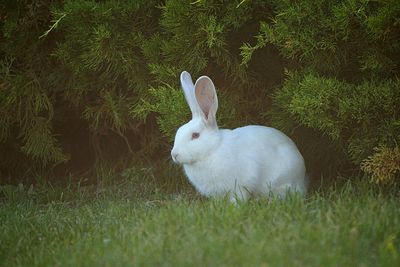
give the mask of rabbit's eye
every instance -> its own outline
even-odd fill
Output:
[[[195,132],[193,133],[192,134],[192,140],[195,139],[199,138],[200,134],[201,133]]]

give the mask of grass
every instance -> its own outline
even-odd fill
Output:
[[[373,189],[368,183],[348,184],[339,189],[332,188],[323,193],[312,193],[305,199],[293,195],[284,200],[272,199],[254,200],[234,206],[222,200],[204,200],[191,191],[155,190],[155,186],[138,187],[138,181],[127,181],[118,185],[101,188],[53,188],[49,187],[33,188],[3,186],[0,208],[0,265],[5,266],[238,266],[400,266],[400,204],[397,192],[383,193]]]

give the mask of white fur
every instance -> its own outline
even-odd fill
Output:
[[[283,133],[273,128],[253,125],[243,127],[232,130],[222,130],[217,127],[215,116],[218,106],[217,96],[211,79],[205,76],[200,77],[194,86],[189,73],[181,72],[181,84],[192,113],[192,120],[179,128],[176,135],[174,145],[171,153],[174,161],[183,165],[184,170],[190,181],[199,192],[208,197],[222,196],[229,195],[233,202],[237,199],[246,200],[250,194],[261,195],[276,194],[282,196],[289,191],[296,191],[302,194],[306,193],[305,178],[305,167],[303,158],[293,141]],[[195,132],[200,133],[200,138],[192,140],[191,135]],[[202,90],[206,93],[201,94]]]

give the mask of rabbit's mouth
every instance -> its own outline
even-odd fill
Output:
[[[180,164],[180,162],[178,160],[179,154],[175,153],[171,153],[171,156],[174,163]]]
[[[180,165],[187,164],[187,163],[182,161],[182,156],[180,156],[180,154],[172,152],[171,151],[171,155],[173,162]]]
[[[180,154],[171,153],[171,155],[173,162],[179,165],[192,165],[196,163],[196,161],[194,160],[183,160],[182,156],[178,155]]]

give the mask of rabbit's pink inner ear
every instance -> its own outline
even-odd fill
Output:
[[[209,78],[203,78],[205,79],[200,79],[196,84],[195,93],[197,101],[201,109],[204,114],[206,119],[208,119],[209,113],[214,103],[215,99],[215,91],[211,82]]]

